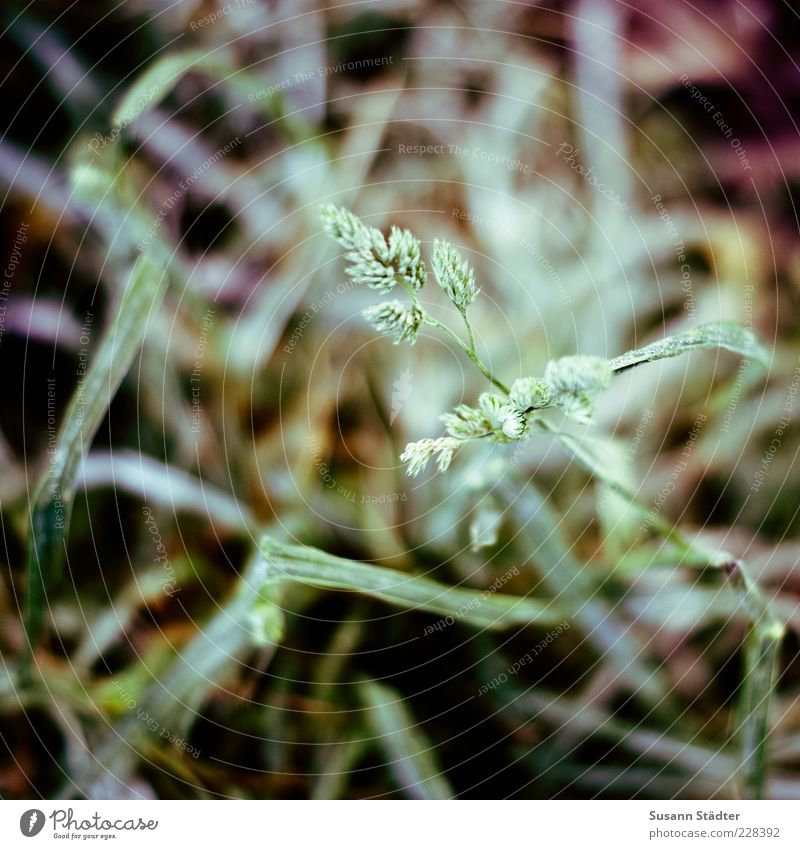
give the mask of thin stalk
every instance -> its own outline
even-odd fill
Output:
[[[424,733],[420,724],[413,715],[399,692],[377,681],[369,679],[357,684],[358,694],[364,706],[365,720],[370,728],[377,744],[383,751],[386,765],[394,775],[399,790],[407,797],[419,799],[440,800],[453,798],[454,792],[436,759],[434,746]]]
[[[265,535],[261,542],[263,573],[260,593],[262,597],[268,596],[270,587],[279,594],[281,586],[291,582],[343,591],[355,591],[397,606],[428,611],[450,619],[481,628],[500,630],[533,624],[549,626],[559,623],[564,617],[557,605],[551,601],[451,586],[423,577],[334,556],[308,546],[286,544]],[[275,604],[268,598],[268,604]]]
[[[476,350],[476,346],[473,329],[471,323],[468,318],[465,309],[461,314],[468,332],[469,343],[472,350]]]
[[[660,533],[663,538],[672,543],[689,559],[695,559],[699,556],[702,562],[712,563],[717,554],[701,548],[698,544],[687,537],[675,525],[658,515],[652,514],[649,508],[639,500],[637,496],[620,483],[608,477],[590,453],[586,451],[577,439],[570,434],[560,431],[544,419],[537,417],[536,422],[547,432],[556,436],[562,443],[593,477],[599,480],[613,491],[621,495],[651,521],[653,527]]]
[[[497,378],[492,373],[479,357],[475,348],[471,345],[466,343],[445,324],[426,314],[424,319],[425,323],[438,328],[444,332],[468,355],[471,360],[486,378],[505,394],[508,395],[509,389]]]
[[[127,282],[112,322],[103,335],[98,352],[81,383],[73,392],[51,455],[48,468],[43,472],[30,508],[26,569],[26,594],[24,619],[27,643],[20,660],[22,671],[27,670],[43,633],[45,612],[50,606],[49,596],[55,589],[62,573],[69,523],[81,463],[118,389],[143,343],[151,315],[158,310],[166,290],[167,274],[163,266],[146,255],[141,255],[130,269]]]
[[[198,712],[211,693],[240,662],[243,654],[259,642],[253,630],[253,610],[262,598],[258,576],[260,560],[252,558],[246,568],[233,594],[199,630],[172,662],[162,678],[156,678],[149,683],[128,712],[106,728],[76,772],[69,777],[59,797],[91,796],[94,787],[107,775],[129,776],[138,753],[149,752],[159,737],[141,717],[142,713],[157,718],[161,726],[177,736],[185,737],[189,732]],[[268,643],[267,648],[274,651],[276,643]]]
[[[557,436],[561,441],[592,475],[623,496],[633,506],[649,518],[662,536],[682,551],[682,562],[711,566],[722,570],[739,593],[740,602],[752,620],[744,643],[744,671],[736,714],[735,734],[739,751],[739,781],[743,797],[757,799],[763,798],[767,775],[768,757],[769,705],[776,685],[778,656],[785,626],[774,614],[768,601],[748,572],[744,562],[722,552],[711,552],[687,537],[669,521],[654,515],[634,494],[605,475],[591,455],[570,435],[559,431],[543,419],[536,419],[544,430]]]
[[[768,760],[769,706],[777,681],[777,667],[780,647],[786,627],[773,614],[768,601],[747,572],[742,562],[736,560],[724,565],[732,581],[739,586],[752,621],[744,642],[744,668],[740,694],[736,712],[736,733],[738,738],[740,762],[739,779],[743,796],[752,799],[763,799],[767,776]]]
[[[495,377],[487,366],[482,361],[477,353],[473,330],[465,312],[460,312],[467,327],[469,343],[464,342],[461,338],[444,323],[432,317],[423,309],[425,323],[441,330],[457,345],[463,350],[486,378],[505,394],[508,395],[509,390],[499,379]],[[395,279],[407,292],[416,306],[421,306],[415,290],[399,277]]]

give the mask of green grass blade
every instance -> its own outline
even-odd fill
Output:
[[[145,336],[148,315],[157,309],[164,294],[166,279],[165,271],[146,256],[140,256],[132,268],[127,285],[113,321],[101,341],[97,357],[92,363],[81,386],[73,393],[47,469],[38,486],[33,504],[29,529],[26,566],[27,588],[25,626],[31,652],[41,637],[48,593],[58,581],[65,552],[64,548],[80,464],[120,384],[138,351]]]
[[[763,799],[767,775],[768,733],[769,705],[775,688],[777,662],[783,631],[782,626],[772,627],[757,624],[750,627],[745,642],[742,690],[737,708],[737,720],[740,761],[740,783],[743,797],[751,799]]]
[[[707,550],[688,538],[666,520],[660,517],[653,523],[665,540],[672,542],[680,553],[680,561],[685,565],[711,565],[724,571],[738,593],[740,603],[752,623],[745,644],[744,670],[738,706],[736,734],[740,753],[739,777],[743,795],[750,798],[762,798],[767,777],[767,741],[769,704],[776,685],[776,662],[785,627],[776,617],[769,603],[748,573],[746,565],[724,553]],[[597,459],[569,434],[555,433],[594,476],[611,486],[625,497],[633,507],[648,516],[648,508],[607,475]],[[556,432],[547,423],[543,423],[548,432]]]
[[[261,551],[266,565],[265,586],[286,581],[294,581],[312,586],[363,593],[401,607],[424,610],[480,627],[500,629],[531,624],[549,626],[562,622],[563,616],[554,603],[490,592],[452,587],[429,579],[386,568],[357,562],[334,556],[310,547],[281,543],[266,536],[261,542]]]
[[[216,69],[221,63],[220,58],[208,55],[208,50],[199,48],[166,55],[156,61],[140,74],[119,102],[112,116],[113,124],[119,127],[125,127],[146,111],[153,108],[165,97],[184,74],[193,69],[203,70],[208,67]]]
[[[723,565],[742,594],[742,604],[747,609],[752,621],[745,640],[743,678],[736,710],[736,733],[739,751],[739,783],[744,798],[763,799],[767,777],[768,753],[769,709],[777,681],[777,662],[785,627],[774,615],[769,604],[741,561]]]
[[[164,675],[157,676],[145,668],[143,673],[152,680],[145,687],[136,705],[152,717],[157,717],[161,727],[180,737],[187,736],[201,707],[217,687],[227,678],[235,674],[240,658],[246,651],[259,643],[252,631],[251,612],[258,599],[256,575],[258,563],[253,557],[248,563],[234,593],[197,632],[172,661]],[[70,798],[90,793],[93,787],[106,775],[128,775],[140,753],[152,753],[153,748],[163,744],[158,735],[131,709],[123,716],[108,727],[91,748],[91,756],[84,758],[79,769],[73,772],[62,791],[62,796]]]
[[[654,710],[665,711],[669,706],[669,681],[663,672],[653,664],[646,647],[621,614],[606,601],[598,583],[603,579],[576,559],[572,550],[560,533],[558,516],[553,512],[546,499],[534,484],[529,482],[521,495],[513,485],[503,482],[495,490],[507,501],[509,514],[518,528],[519,556],[534,567],[548,592],[559,600],[562,617],[578,627],[597,648],[616,679],[625,683],[627,687]]]
[[[123,449],[118,451],[92,451],[83,460],[78,478],[79,486],[87,490],[108,486],[119,492],[126,492],[144,500],[150,505],[157,505],[176,513],[184,511],[203,517],[217,527],[245,534],[257,526],[256,520],[247,505],[228,492],[173,465],[164,464],[142,453]]]
[[[333,743],[327,746],[327,755],[322,771],[318,772],[310,793],[310,798],[314,800],[336,800],[345,798],[347,786],[360,760],[368,750],[370,741],[361,739]]]
[[[388,757],[387,764],[405,794],[417,799],[451,799],[453,791],[437,763],[434,754],[434,748],[397,691],[373,680],[368,680],[358,684],[358,691],[366,709],[368,723],[376,736],[376,741]]]
[[[612,371],[619,373],[638,365],[680,355],[687,351],[698,349],[724,348],[756,360],[765,366],[769,361],[768,353],[751,330],[735,322],[720,321],[702,325],[692,330],[670,336],[642,348],[630,351],[609,361]]]

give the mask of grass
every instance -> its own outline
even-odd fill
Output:
[[[314,13],[304,23],[319,33],[301,57],[290,45],[310,41],[300,21],[285,21],[286,54],[268,59],[259,32],[234,15],[157,53],[149,45],[170,43],[176,23],[147,14],[133,51],[95,68],[97,44],[73,47],[80,86],[46,63],[36,20],[16,37],[48,70],[32,97],[40,116],[53,112],[52,93],[68,107],[41,138],[36,116],[21,112],[0,147],[10,233],[30,222],[0,339],[8,387],[0,427],[5,572],[0,587],[0,704],[7,752],[0,757],[0,796],[13,797],[343,798],[352,797],[796,797],[796,593],[797,485],[793,478],[798,347],[789,309],[790,253],[770,250],[770,229],[728,170],[731,210],[701,176],[707,157],[725,159],[716,136],[689,132],[691,99],[674,111],[631,98],[629,131],[620,115],[593,112],[588,89],[573,124],[569,58],[510,34],[538,24],[498,9],[488,41],[443,10],[443,25],[461,33],[456,54],[433,42],[428,11],[403,9],[413,53],[368,71],[339,71],[275,88],[296,74],[356,59],[362,23],[353,9]],[[398,240],[390,259],[353,242],[357,274],[349,276],[317,219],[333,203],[358,210],[365,225]],[[556,150],[567,140],[631,206],[624,221]],[[630,132],[629,172],[609,158],[601,140]],[[764,189],[773,232],[784,232],[791,215]],[[378,16],[374,50],[388,54],[401,46]],[[79,21],[74,10],[50,32],[66,48]],[[443,144],[442,154],[401,155],[398,144]],[[642,73],[655,98],[683,88]],[[44,426],[50,384],[58,432]],[[749,139],[752,157],[769,154],[769,139]],[[96,316],[87,343],[79,341],[86,313]],[[582,73],[583,86],[620,82]],[[780,280],[777,305],[765,281]],[[434,453],[442,474],[423,468]],[[358,283],[369,271],[378,292]]]

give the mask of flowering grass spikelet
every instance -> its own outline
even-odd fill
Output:
[[[387,292],[395,286],[396,271],[392,259],[392,249],[379,229],[365,225],[360,219],[347,209],[326,204],[321,210],[321,218],[325,231],[340,244],[348,250],[346,257],[351,264],[345,272],[358,283],[362,283],[371,288]],[[408,246],[404,244],[405,254],[409,252]],[[405,262],[410,263],[410,255]]]
[[[414,303],[408,305],[396,300],[391,300],[363,309],[362,314],[373,326],[377,331],[397,334],[393,344],[398,344],[404,341],[408,341],[413,345],[416,340],[419,328],[422,322],[424,315],[420,307]]]
[[[356,250],[351,251],[346,255],[351,264],[346,273],[358,283],[362,283],[371,288],[386,292],[390,291],[396,284],[394,267],[391,263],[389,248],[381,232],[374,228],[366,228],[363,246]]]
[[[443,437],[436,440],[437,446],[436,450],[438,454],[437,459],[437,468],[440,473],[446,472],[452,460],[455,451],[460,445],[460,441],[454,438],[448,437]]]
[[[474,278],[474,273],[467,261],[463,259],[453,246],[449,243],[436,240],[434,243],[432,265],[438,283],[458,309],[464,313],[469,305],[474,301],[478,294]]]
[[[500,413],[501,423],[501,429],[504,435],[510,439],[521,439],[528,435],[528,421],[525,413],[508,405]]]
[[[325,204],[320,213],[325,231],[347,249],[348,275],[358,282],[387,293],[399,284],[409,296],[409,301],[388,300],[364,310],[362,314],[379,331],[395,334],[395,345],[407,340],[413,345],[423,324],[443,330],[501,394],[486,391],[479,396],[476,408],[462,404],[440,417],[447,434],[436,439],[424,439],[407,445],[401,456],[410,476],[417,476],[435,456],[440,473],[450,466],[456,450],[472,440],[485,439],[496,445],[529,438],[534,427],[557,433],[546,419],[535,412],[555,407],[576,421],[587,425],[592,420],[598,395],[610,386],[612,375],[646,362],[674,356],[694,348],[724,347],[744,355],[753,354],[766,364],[766,353],[750,330],[732,322],[717,322],[675,335],[607,361],[597,356],[573,355],[549,361],[542,378],[529,376],[516,379],[509,388],[493,374],[476,349],[474,330],[466,312],[479,293],[471,266],[450,243],[434,240],[431,265],[437,282],[460,313],[467,330],[467,341],[446,324],[425,311],[417,294],[426,281],[427,274],[421,254],[421,242],[408,230],[392,226],[387,240],[379,229],[369,227],[347,209]],[[403,391],[400,382],[395,383],[396,392],[392,398],[392,424]]]
[[[502,419],[501,415],[506,407],[508,406],[504,399],[494,393],[484,392],[479,397],[478,404],[481,411],[492,428],[498,428],[502,426]]]
[[[463,440],[472,439],[487,435],[490,425],[481,411],[466,405],[460,405],[452,412],[443,414],[439,418],[445,425],[448,434],[455,438]]]
[[[396,274],[410,287],[415,290],[420,289],[426,281],[427,276],[424,264],[421,258],[421,247],[419,241],[410,231],[393,226],[391,230],[388,242],[388,254],[389,260]]]
[[[489,439],[493,442],[505,442],[511,439],[523,438],[528,433],[527,418],[523,411],[518,410],[504,399],[494,393],[484,392],[479,398],[479,408],[485,418]]]
[[[349,250],[360,250],[363,246],[367,237],[368,228],[360,219],[347,209],[330,204],[326,204],[321,207],[320,215],[324,230],[341,245]]]
[[[524,411],[544,408],[552,404],[552,389],[550,384],[540,378],[532,377],[526,377],[515,380],[510,389],[509,396],[509,401],[516,409]]]
[[[460,440],[450,437],[442,437],[435,439],[427,438],[408,444],[400,457],[401,461],[407,463],[407,475],[415,477],[423,471],[432,456],[437,455],[437,467],[440,472],[445,472],[451,463],[455,451],[460,445]]]
[[[545,379],[552,387],[554,404],[563,410],[565,414],[582,423],[590,423],[598,394],[610,385],[612,373],[607,361],[599,357],[579,355],[563,357],[548,363],[545,372]]]

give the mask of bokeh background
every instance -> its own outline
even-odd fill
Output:
[[[640,529],[641,519],[595,481],[549,436],[537,436],[516,453],[504,447],[464,451],[447,474],[407,478],[398,458],[406,442],[439,433],[438,415],[489,387],[448,339],[426,331],[414,347],[394,346],[360,318],[376,293],[350,285],[341,252],[320,230],[319,204],[347,205],[376,227],[408,226],[429,250],[434,237],[452,241],[474,265],[482,293],[472,312],[480,349],[505,381],[541,372],[549,358],[576,353],[606,356],[721,318],[755,329],[771,354],[766,371],[727,352],[703,351],[621,375],[602,398],[593,428],[604,455],[641,499],[696,538],[745,559],[786,630],[770,718],[768,796],[800,796],[798,429],[800,244],[796,203],[800,167],[798,11],[782,0],[507,2],[307,2],[303,0],[7,2],[2,10],[0,183],[3,213],[0,294],[2,575],[0,579],[0,793],[3,797],[334,798],[454,796],[461,798],[722,798],[740,795],[733,735],[747,613],[726,582],[708,571],[679,567]],[[83,456],[61,577],[47,588],[47,630],[23,678],[26,537],[35,485],[47,471],[58,430],[115,315],[136,259],[144,253],[167,270],[164,300],[138,307],[144,342]],[[247,573],[262,534],[459,586],[594,606],[598,628],[489,630],[347,592],[295,585],[283,597],[284,635],[260,633]],[[657,708],[631,697],[626,651],[656,669]],[[432,312],[444,318],[447,302],[431,283],[423,292]]]

